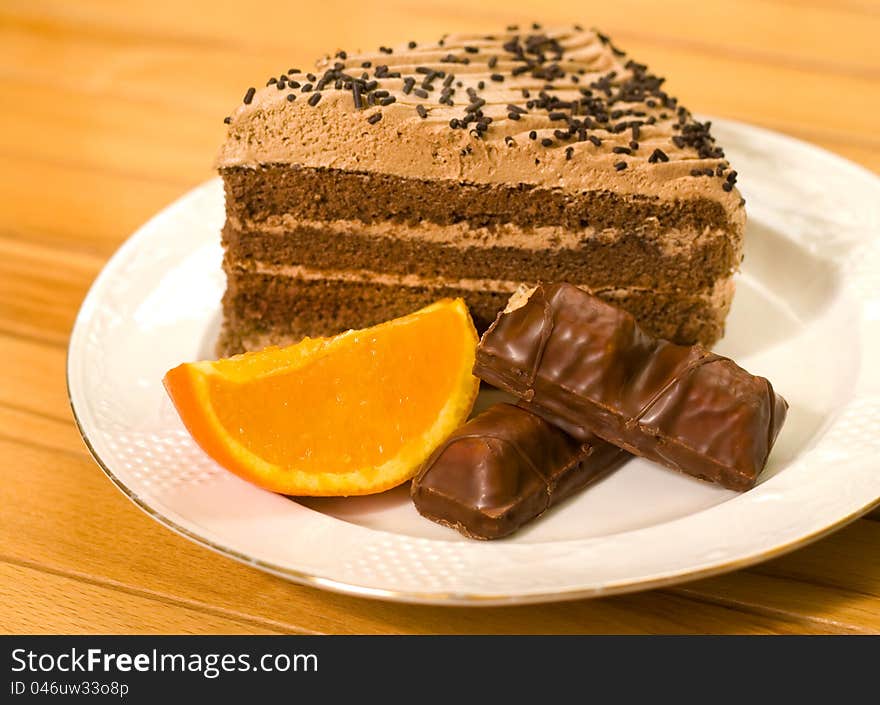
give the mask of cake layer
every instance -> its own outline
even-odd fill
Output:
[[[430,222],[444,225],[467,222],[472,228],[511,223],[526,227],[559,226],[573,231],[589,227],[600,230],[656,220],[661,229],[700,230],[707,228],[725,230],[735,239],[744,227],[744,212],[740,209],[729,212],[718,201],[707,198],[666,199],[644,194],[623,194],[605,190],[571,192],[556,188],[539,188],[524,184],[474,184],[448,180],[428,180],[390,175],[276,164],[253,167],[234,167],[221,169],[225,187],[227,217],[243,222],[258,222],[292,213],[301,219],[324,221],[355,219],[368,223],[389,221],[404,223]]]
[[[558,227],[524,229],[514,226],[471,228],[464,223],[441,225],[425,223],[413,226],[355,221],[312,222],[285,218],[282,225],[262,225],[257,229],[239,230],[230,218],[222,233],[228,263],[255,261],[273,265],[298,265],[319,269],[331,263],[334,270],[378,269],[393,274],[423,273],[455,279],[466,278],[475,279],[490,278],[523,281],[588,281],[592,287],[624,287],[698,289],[713,286],[718,279],[731,276],[740,258],[727,234],[716,230],[659,232],[655,222],[639,227],[571,231]]]
[[[296,342],[305,336],[330,335],[352,328],[365,327],[409,313],[442,297],[462,297],[466,301],[478,330],[484,331],[504,307],[510,295],[519,285],[518,281],[458,280],[367,272],[337,272],[305,269],[301,267],[264,267],[259,271],[234,267],[227,269],[227,289],[223,299],[224,325],[218,348],[219,354],[226,355],[259,348],[266,345]],[[733,279],[725,279],[713,288],[694,293],[631,288],[593,290],[595,294],[631,312],[653,335],[677,341],[698,341],[710,346],[721,336],[733,291]]]

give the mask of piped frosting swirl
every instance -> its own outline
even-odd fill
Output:
[[[666,198],[706,198],[721,201],[730,208],[741,208],[742,201],[735,187],[736,176],[710,132],[710,123],[701,123],[662,89],[663,80],[629,57],[600,32],[579,27],[546,29],[536,25],[525,28],[510,27],[498,34],[453,34],[429,45],[406,44],[373,52],[348,53],[341,51],[318,62],[314,73],[292,69],[271,79],[263,89],[248,89],[243,102],[227,120],[230,130],[217,160],[218,168],[284,163],[306,167],[385,173],[420,179],[446,179],[474,183],[517,183],[576,191],[601,189]]]

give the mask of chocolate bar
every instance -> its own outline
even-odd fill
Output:
[[[620,465],[630,455],[594,436],[578,442],[528,410],[502,402],[493,406],[461,427],[434,452],[412,482],[411,493],[415,506],[424,517],[455,529],[469,538],[494,539],[509,535],[556,504]]]
[[[681,346],[646,335],[629,314],[570,284],[540,285],[528,292],[517,292],[484,335],[478,347],[474,374],[488,383],[522,398],[530,409],[576,438],[585,439],[596,435],[620,447],[674,469],[740,491],[752,488],[763,469],[789,407],[767,379],[750,374],[732,361],[697,346]]]

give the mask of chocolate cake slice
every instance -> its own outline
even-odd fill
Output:
[[[545,29],[536,24],[494,34],[449,34],[433,45],[408,44],[366,53],[339,52],[322,60],[313,73],[292,69],[270,79],[263,89],[248,88],[243,102],[227,120],[230,130],[217,160],[226,193],[224,322],[218,352],[229,354],[370,325],[405,314],[443,296],[464,297],[480,330],[487,328],[517,286],[542,281],[567,281],[631,312],[648,333],[680,343],[711,345],[721,336],[733,293],[733,276],[741,260],[745,212],[733,171],[708,129],[662,89],[664,81],[621,51],[602,33],[580,28]]]

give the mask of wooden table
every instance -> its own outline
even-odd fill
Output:
[[[442,608],[399,605],[342,596],[290,584],[199,548],[146,518],[115,489],[89,457],[72,422],[63,378],[67,339],[80,302],[107,258],[139,224],[192,186],[212,176],[212,158],[224,135],[222,119],[240,100],[246,87],[288,65],[305,64],[328,50],[436,38],[449,28],[492,30],[509,23],[535,20],[526,0],[422,0],[413,6],[396,0],[316,3],[304,14],[295,13],[297,3],[241,2],[5,0],[0,8],[0,180],[0,632],[358,633],[699,632],[770,633],[880,633],[880,521],[875,513],[804,549],[749,569],[672,588],[599,600],[510,608]],[[544,22],[578,22],[602,28],[636,56],[670,77],[668,88],[694,110],[760,124],[820,145],[880,172],[880,139],[876,132],[880,100],[880,4],[874,0],[702,0],[618,0],[612,3],[566,3],[544,3]]]

